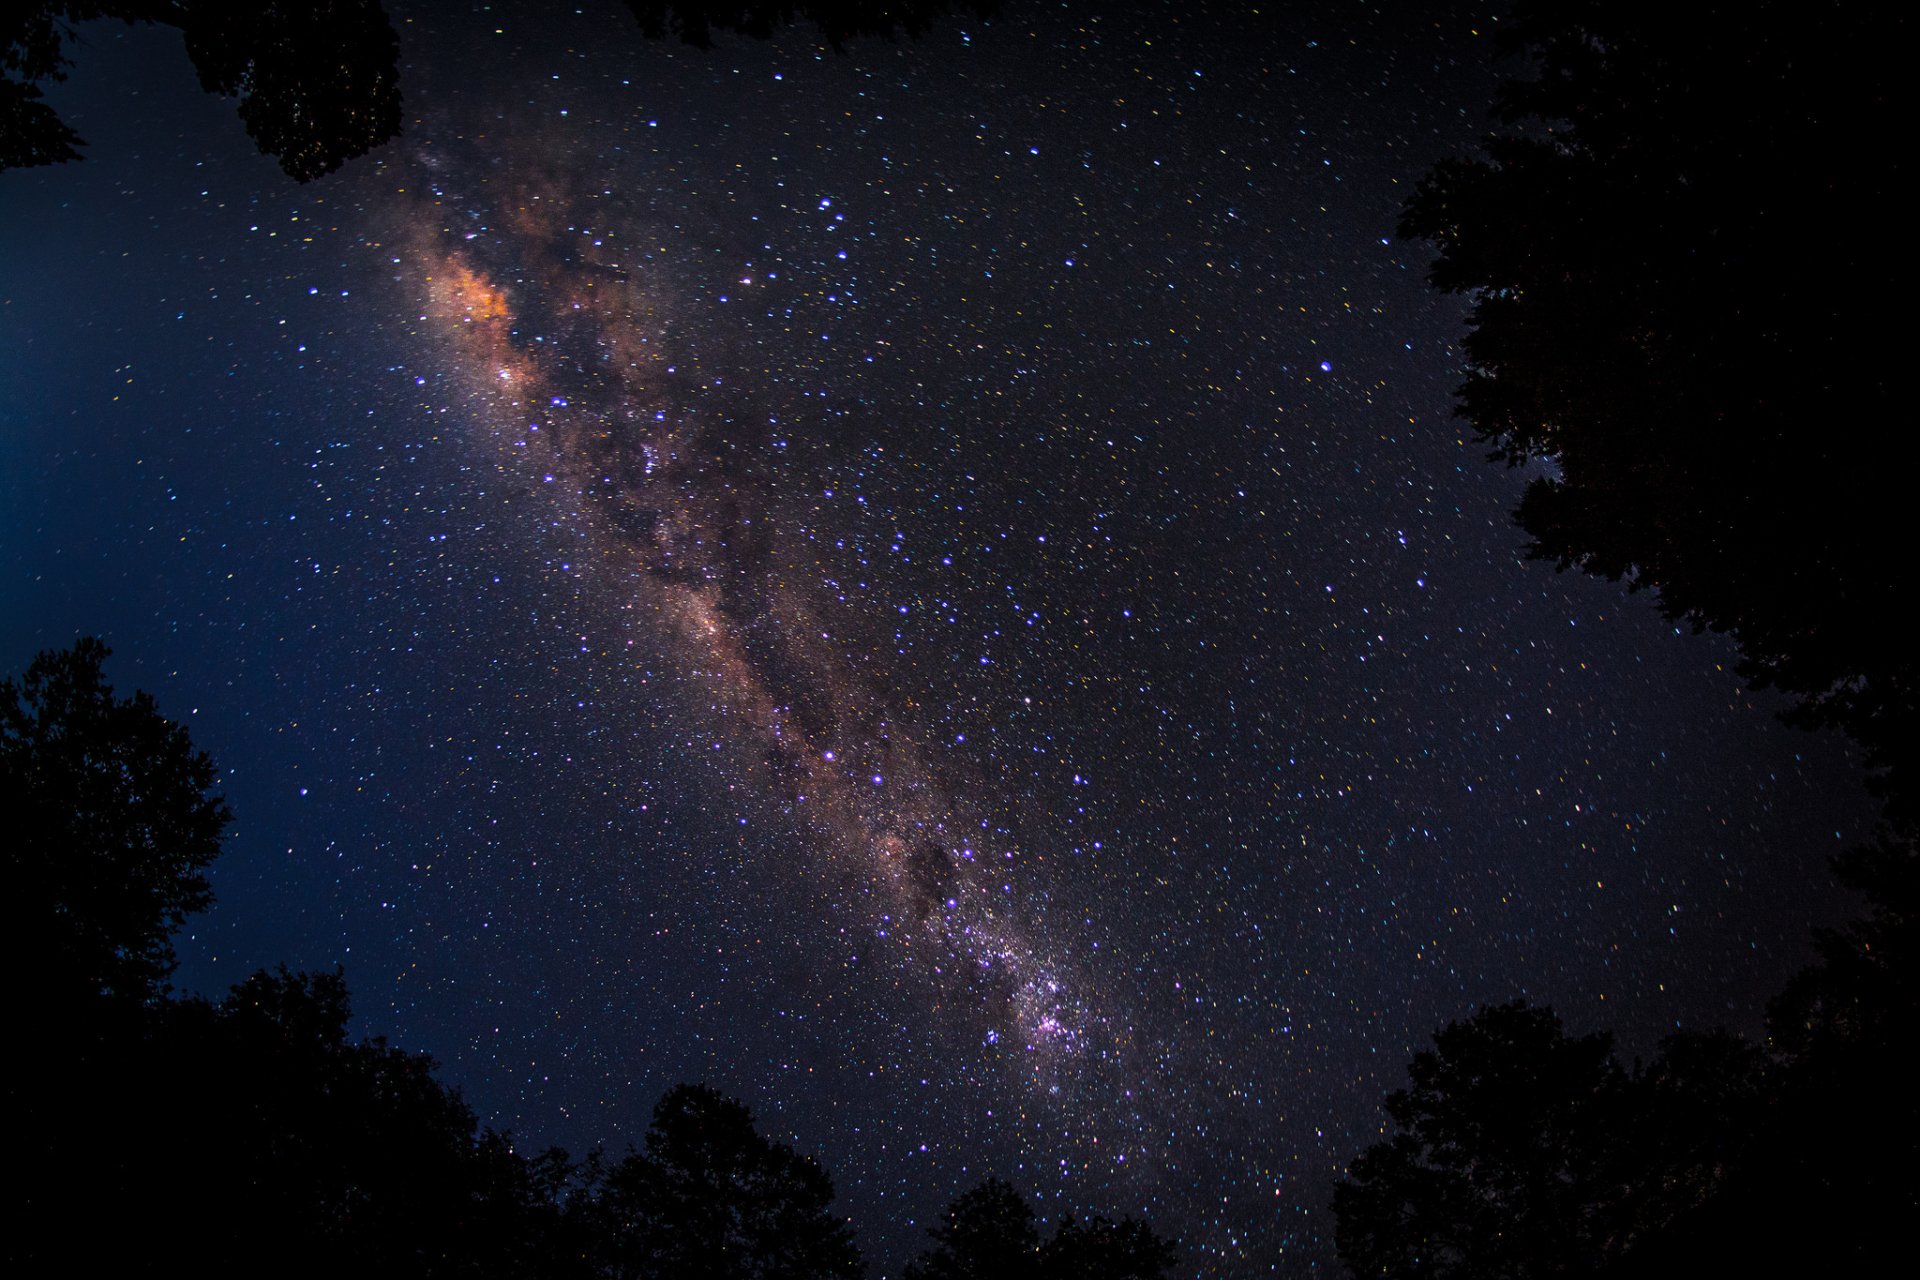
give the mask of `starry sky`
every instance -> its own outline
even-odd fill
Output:
[[[263,965],[346,966],[361,1029],[434,1054],[484,1119],[530,1147],[638,1142],[658,1094],[682,1079],[712,1082],[829,1168],[877,1275],[895,1274],[946,1200],[991,1173],[1031,1191],[1038,1214],[1136,1212],[1183,1240],[1191,1274],[1305,1274],[1330,1258],[1329,1184],[1385,1122],[1377,1104],[1436,1025],[1520,994],[1643,1053],[1674,1026],[1755,1028],[1766,996],[1807,957],[1806,927],[1844,912],[1822,863],[1873,816],[1846,744],[1789,730],[1736,678],[1728,644],[1663,622],[1649,599],[1529,561],[1508,513],[1529,473],[1492,464],[1451,413],[1463,306],[1425,287],[1426,250],[1394,238],[1398,207],[1428,164],[1472,145],[1496,81],[1490,9],[1327,2],[1258,17],[1230,8],[1025,4],[835,56],[804,31],[701,51],[641,40],[620,8],[390,3],[403,43],[407,130],[394,144],[304,187],[257,153],[166,32],[90,26],[55,103],[93,144],[84,164],[0,175],[0,656],[8,669],[87,632],[110,642],[117,684],[149,689],[218,761],[237,820],[210,911],[180,938],[182,988],[213,991]]]

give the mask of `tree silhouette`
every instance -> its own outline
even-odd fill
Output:
[[[1568,1039],[1552,1011],[1518,1002],[1487,1008],[1467,1022],[1452,1024],[1435,1036],[1435,1050],[1416,1054],[1410,1068],[1412,1087],[1391,1093],[1384,1105],[1399,1132],[1358,1157],[1334,1197],[1338,1249],[1354,1274],[1417,1277],[1547,1276],[1580,1275],[1601,1258],[1601,1240],[1593,1212],[1612,1153],[1610,1138],[1621,1116],[1626,1076],[1612,1056],[1610,1037],[1603,1033]]]
[[[1777,1048],[1803,1063],[1841,1055],[1860,1055],[1894,1062],[1906,1056],[1906,1027],[1920,1023],[1920,854],[1911,842],[1885,834],[1878,840],[1834,861],[1839,881],[1867,897],[1868,914],[1840,928],[1814,930],[1817,963],[1795,976],[1769,1007],[1769,1031]]]
[[[217,1002],[168,994],[172,929],[211,900],[204,875],[230,816],[212,789],[215,767],[144,693],[117,699],[101,674],[106,648],[93,640],[38,656],[21,679],[0,682],[0,797],[13,824],[6,863],[18,886],[15,968],[27,1008],[1,1077],[19,1164],[15,1221],[0,1247],[10,1277],[148,1272],[160,1256],[191,1257],[195,1271],[216,1275],[552,1280],[853,1280],[865,1272],[849,1226],[831,1213],[833,1182],[815,1161],[758,1134],[748,1108],[704,1085],[679,1085],[658,1102],[642,1151],[611,1162],[598,1151],[577,1165],[560,1149],[522,1156],[437,1078],[431,1058],[350,1034],[351,1007],[343,974],[256,973]],[[990,1182],[955,1201],[929,1255],[908,1270],[922,1280],[1164,1280],[1173,1248],[1135,1220],[1069,1220],[1043,1245],[1028,1208],[1006,1183]]]
[[[1912,1093],[1891,1056],[1847,1054],[1809,1071],[1809,1058],[1774,1054],[1726,1032],[1680,1033],[1665,1039],[1652,1063],[1627,1071],[1614,1060],[1607,1034],[1568,1038],[1550,1010],[1514,1003],[1490,1008],[1435,1035],[1435,1050],[1415,1055],[1411,1085],[1385,1102],[1398,1131],[1361,1154],[1334,1193],[1337,1250],[1354,1277],[1682,1277],[1706,1273],[1767,1274],[1830,1270],[1839,1262],[1872,1274],[1905,1254],[1904,1225],[1917,1205]]]
[[[905,1269],[906,1280],[1163,1280],[1177,1255],[1173,1245],[1157,1236],[1147,1225],[1128,1217],[1116,1223],[1100,1215],[1083,1222],[1068,1216],[1050,1239],[1042,1242],[1030,1207],[1010,1183],[992,1177],[958,1197],[929,1233],[935,1244]]]
[[[1724,1031],[1677,1034],[1666,1039],[1653,1063],[1633,1074],[1613,1132],[1606,1136],[1612,1151],[1612,1188],[1601,1190],[1596,1218],[1602,1229],[1602,1256],[1619,1260],[1614,1271],[1656,1272],[1673,1253],[1669,1243],[1675,1225],[1698,1216],[1703,1208],[1726,1195],[1729,1178],[1753,1161],[1757,1136],[1777,1089],[1777,1069],[1756,1044]]]
[[[1817,932],[1819,963],[1796,978],[1769,1011],[1770,1054],[1722,1037],[1670,1041],[1651,1069],[1632,1078],[1613,1148],[1615,1191],[1583,1200],[1610,1275],[1882,1268],[1904,1248],[1894,1225],[1920,1211],[1920,1120],[1903,1032],[1920,1012],[1913,927],[1920,916],[1920,648],[1888,621],[1916,584],[1903,511],[1905,472],[1876,454],[1874,431],[1905,416],[1900,330],[1880,319],[1880,300],[1911,291],[1914,266],[1860,229],[1892,224],[1913,162],[1889,127],[1912,114],[1911,27],[1901,12],[1838,0],[1697,5],[1683,15],[1643,0],[1520,0],[1504,26],[1504,50],[1530,56],[1535,76],[1505,84],[1483,154],[1437,165],[1405,208],[1401,232],[1435,244],[1434,284],[1474,297],[1459,413],[1508,461],[1542,463],[1517,513],[1539,557],[1656,590],[1668,616],[1734,635],[1747,679],[1797,695],[1796,721],[1842,727],[1867,749],[1893,829],[1842,863],[1842,879],[1869,895],[1870,914],[1844,929]],[[1374,1148],[1339,1193],[1343,1251],[1358,1271],[1418,1236],[1407,1216],[1435,1197],[1409,1189],[1431,1162]],[[1438,1275],[1431,1241],[1420,1265]]]
[[[213,1198],[224,1212],[202,1231],[201,1258],[227,1260],[236,1273],[261,1256],[281,1256],[299,1273],[455,1276],[555,1272],[566,1253],[542,1247],[558,1235],[559,1218],[536,1164],[521,1160],[501,1136],[479,1132],[476,1118],[459,1096],[434,1078],[431,1058],[348,1036],[349,1002],[340,974],[305,975],[256,973],[216,1007],[199,1001],[176,1002],[158,1030],[141,1085],[155,1090],[143,1112],[153,1142],[133,1147],[135,1167],[147,1151],[164,1152],[164,1164],[151,1173],[182,1179],[187,1204]]]
[[[40,84],[65,78],[62,40],[51,5],[37,11],[23,4],[0,16],[0,97],[0,170],[76,160],[83,141],[46,102]]]
[[[15,1144],[32,1170],[15,1189],[19,1212],[4,1245],[10,1275],[146,1270],[188,1222],[194,1260],[212,1274],[561,1275],[582,1250],[565,1246],[557,1198],[564,1157],[519,1158],[499,1135],[479,1134],[472,1111],[433,1077],[431,1059],[348,1037],[349,1001],[340,975],[256,974],[220,1003],[166,998],[174,928],[212,899],[205,875],[229,821],[211,760],[142,693],[117,698],[101,672],[108,649],[90,638],[65,651],[40,653],[20,679],[0,681],[0,804],[9,824],[4,853],[16,904],[8,933],[16,983],[15,1036],[3,1076]]]
[[[188,52],[206,92],[239,99],[238,112],[248,133],[263,153],[276,157],[287,174],[302,182],[324,175],[397,135],[401,124],[397,37],[379,0],[194,0],[182,25]]]
[[[73,24],[102,18],[180,29],[202,87],[210,93],[238,99],[238,113],[259,150],[276,158],[286,173],[302,183],[324,175],[398,135],[401,125],[398,40],[381,0],[13,0],[0,15],[0,170],[78,160],[85,142],[44,100],[44,86],[65,79]],[[672,35],[700,48],[712,47],[714,32],[727,31],[764,39],[794,21],[810,21],[837,50],[855,36],[921,35],[936,18],[959,8],[987,14],[998,6],[991,0],[625,0],[645,35]]]
[[[942,1222],[929,1229],[935,1245],[906,1269],[907,1280],[1025,1280],[1038,1274],[1040,1240],[1031,1208],[1009,1183],[992,1177],[958,1197],[947,1209]]]
[[[1898,791],[1920,752],[1920,649],[1885,617],[1916,585],[1904,507],[1905,470],[1883,459],[1874,433],[1906,418],[1901,327],[1884,323],[1879,300],[1909,293],[1915,268],[1866,229],[1894,225],[1912,161],[1888,129],[1912,109],[1909,24],[1899,9],[1838,0],[1707,3],[1681,13],[1650,0],[1522,0],[1502,27],[1505,50],[1529,55],[1538,75],[1505,84],[1496,113],[1506,125],[1477,158],[1443,161],[1406,206],[1401,233],[1435,244],[1434,285],[1474,297],[1458,411],[1508,461],[1547,460],[1517,512],[1538,557],[1656,590],[1668,615],[1736,636],[1749,680],[1797,694],[1801,722],[1838,725],[1854,735],[1895,788],[1894,812],[1914,812]]]
[[[328,173],[398,134],[401,120],[398,81],[398,40],[380,0],[18,0],[0,26],[0,169],[78,159],[84,142],[43,100],[42,84],[62,80],[71,61],[65,50],[74,23],[102,18],[180,29],[203,89],[238,100],[238,114],[261,151],[276,158],[287,175],[304,182]]]
[[[1835,861],[1842,882],[1867,895],[1868,913],[1842,928],[1815,930],[1817,962],[1791,980],[1768,1010],[1770,1045],[1785,1063],[1764,1130],[1754,1144],[1755,1157],[1709,1214],[1679,1239],[1703,1253],[1697,1242],[1732,1233],[1767,1242],[1765,1262],[1831,1269],[1837,1262],[1860,1274],[1896,1269],[1909,1261],[1908,1225],[1920,1214],[1920,1095],[1913,1089],[1911,1033],[1920,1013],[1920,857],[1911,841],[1887,836]],[[1798,1220],[1819,1221],[1819,1236],[1794,1250],[1783,1246],[1777,1224]]]
[[[1159,1237],[1146,1223],[1128,1217],[1116,1222],[1097,1215],[1084,1222],[1068,1217],[1062,1222],[1054,1237],[1041,1247],[1040,1274],[1045,1280],[1164,1280],[1178,1257],[1173,1243]]]
[[[26,1134],[37,1172],[21,1193],[27,1211],[7,1244],[14,1275],[146,1270],[161,1243],[187,1235],[196,1269],[220,1276],[265,1270],[291,1276],[584,1276],[554,1196],[564,1157],[521,1158],[500,1135],[479,1132],[472,1110],[434,1078],[431,1059],[347,1035],[350,1006],[339,974],[256,973],[220,1003],[174,999],[144,1010],[136,1028],[122,1026],[108,1053],[43,1049],[33,1066],[51,1065],[28,1095]],[[96,1229],[103,1205],[113,1206],[112,1231]]]
[[[21,959],[15,972],[35,974],[35,992],[61,1000],[102,995],[148,1001],[160,995],[175,964],[170,935],[185,917],[208,906],[211,892],[202,871],[217,857],[231,814],[213,790],[217,774],[211,759],[193,747],[184,729],[161,716],[147,693],[117,699],[101,672],[109,650],[96,639],[82,639],[72,650],[40,653],[20,680],[0,680],[0,809],[9,825],[5,857],[14,906],[8,934]]]
[[[815,1161],[758,1134],[748,1108],[704,1085],[681,1085],[668,1092],[656,1106],[643,1151],[593,1173],[591,1195],[573,1211],[595,1243],[596,1274],[618,1280],[671,1276],[685,1280],[833,1280],[864,1275],[864,1267],[848,1226],[829,1212],[834,1193],[830,1178]]]

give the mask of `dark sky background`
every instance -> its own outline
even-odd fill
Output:
[[[1034,1192],[1038,1211],[1138,1212],[1185,1241],[1198,1274],[1298,1274],[1329,1255],[1328,1186],[1385,1121],[1377,1104],[1436,1025],[1521,994],[1643,1052],[1673,1026],[1755,1026],[1767,995],[1807,957],[1806,928],[1843,910],[1822,863],[1872,817],[1844,743],[1789,731],[1734,677],[1728,645],[1663,623],[1648,599],[1530,562],[1508,513],[1526,476],[1490,463],[1450,416],[1462,306],[1424,286],[1425,250],[1394,239],[1397,209],[1426,165],[1473,142],[1495,80],[1487,9],[1319,3],[1260,18],[1181,5],[1131,18],[1009,1],[1007,15],[833,56],[803,32],[701,52],[640,39],[621,10],[390,4],[404,44],[405,136],[326,180],[294,185],[198,87],[172,33],[93,26],[55,103],[93,143],[84,164],[0,176],[0,652],[9,671],[85,632],[109,641],[118,684],[149,689],[220,763],[238,823],[214,878],[219,904],[181,939],[181,986],[210,992],[260,966],[346,967],[362,1029],[434,1054],[484,1118],[531,1146],[637,1142],[663,1089],[701,1079],[749,1102],[766,1130],[825,1161],[879,1274],[895,1274],[940,1205],[991,1172]]]

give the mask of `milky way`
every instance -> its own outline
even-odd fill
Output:
[[[1051,948],[1028,906],[1041,853],[1023,846],[1017,820],[994,810],[992,788],[915,722],[912,699],[879,684],[873,635],[836,636],[840,576],[862,577],[859,551],[836,568],[832,478],[783,464],[789,436],[809,425],[749,378],[737,389],[708,371],[730,367],[725,354],[699,361],[676,349],[672,301],[686,283],[647,259],[648,228],[624,228],[622,201],[605,191],[597,200],[557,182],[524,183],[509,165],[476,197],[464,198],[429,154],[424,181],[434,200],[421,211],[410,255],[428,303],[422,320],[445,344],[475,441],[491,454],[508,487],[523,487],[540,511],[584,533],[594,591],[634,607],[665,640],[690,689],[709,697],[710,731],[724,735],[728,770],[752,781],[758,799],[800,819],[819,851],[794,886],[850,907],[889,964],[916,975],[948,1016],[969,1020],[992,1057],[1053,1094],[1091,1058],[1103,1077],[1126,1070],[1130,1019],[1092,991],[1075,958]],[[953,605],[920,595],[884,614],[882,645],[903,640],[896,620]],[[745,262],[733,286],[744,308],[780,276]]]

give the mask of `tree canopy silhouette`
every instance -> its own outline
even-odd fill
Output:
[[[1920,751],[1920,648],[1886,618],[1916,585],[1904,507],[1905,468],[1888,463],[1879,434],[1906,417],[1904,332],[1885,320],[1881,302],[1912,291],[1913,263],[1884,249],[1913,163],[1892,128],[1912,112],[1911,25],[1897,8],[1837,0],[1707,3],[1684,12],[1647,0],[1521,0],[1503,26],[1502,48],[1530,56],[1537,75],[1505,84],[1495,113],[1504,126],[1477,157],[1438,164],[1405,207],[1401,232],[1435,244],[1434,285],[1473,296],[1459,413],[1508,461],[1544,460],[1517,513],[1537,556],[1656,590],[1668,615],[1736,636],[1749,680],[1797,694],[1802,722],[1839,725],[1857,738],[1899,793]]]
[[[1605,1033],[1569,1038],[1551,1011],[1516,1002],[1488,1008],[1441,1031],[1410,1066],[1411,1086],[1390,1095],[1385,1105],[1396,1131],[1358,1156],[1333,1196],[1337,1248],[1352,1275],[1467,1280],[1483,1277],[1678,1277],[1721,1272],[1765,1274],[1824,1271],[1843,1261],[1869,1274],[1907,1252],[1902,1225],[1916,1208],[1912,1089],[1901,1078],[1906,1056],[1772,1052],[1726,1032],[1674,1034],[1647,1065],[1622,1068]]]
[[[76,160],[85,142],[45,103],[42,85],[65,79],[73,23],[99,19],[170,26],[181,31],[204,90],[238,100],[238,112],[250,137],[292,177],[303,182],[323,175],[397,135],[401,124],[397,37],[380,0],[19,0],[0,23],[0,169]]]
[[[1401,232],[1435,244],[1434,284],[1473,297],[1459,412],[1507,461],[1539,466],[1517,514],[1538,557],[1656,590],[1667,615],[1735,637],[1747,679],[1797,696],[1796,721],[1849,731],[1877,771],[1893,830],[1840,863],[1843,881],[1867,894],[1870,914],[1844,929],[1818,932],[1819,959],[1772,1004],[1767,1054],[1725,1036],[1673,1039],[1646,1072],[1592,1076],[1562,1104],[1613,1121],[1554,1136],[1549,1114],[1517,1113],[1566,1164],[1548,1180],[1520,1176],[1497,1131],[1436,1140],[1446,1123],[1492,1114],[1469,1089],[1434,1092],[1422,1078],[1466,1080],[1469,1048],[1519,1080],[1572,1044],[1530,1014],[1486,1012],[1415,1061],[1415,1087],[1388,1102],[1401,1133],[1365,1154],[1335,1196],[1342,1254],[1357,1274],[1573,1274],[1648,1275],[1715,1270],[1872,1269],[1897,1256],[1894,1224],[1920,1211],[1920,1121],[1901,1032],[1920,1010],[1913,941],[1920,887],[1920,650],[1889,619],[1916,585],[1902,507],[1905,472],[1879,454],[1879,430],[1903,419],[1901,330],[1883,322],[1881,301],[1912,289],[1913,265],[1865,229],[1891,225],[1912,164],[1891,126],[1912,112],[1911,25],[1897,10],[1836,0],[1697,5],[1683,15],[1644,0],[1518,0],[1500,38],[1505,52],[1529,56],[1534,74],[1503,86],[1482,155],[1438,164],[1405,207]],[[1476,1216],[1490,1203],[1512,1209],[1511,1224]]]
[[[73,1222],[98,1209],[92,1197],[109,1193],[126,1230],[88,1240],[81,1253],[94,1264],[139,1267],[159,1240],[191,1221],[195,1267],[216,1275],[247,1274],[271,1258],[274,1273],[301,1276],[582,1275],[554,1196],[565,1174],[565,1157],[523,1158],[501,1135],[484,1131],[459,1095],[435,1079],[432,1059],[348,1034],[348,992],[340,974],[255,974],[220,1002],[172,1001],[112,1057],[82,1064],[78,1079],[57,1086],[69,1102],[58,1122],[55,1159],[76,1174],[44,1192],[48,1219]],[[77,1245],[70,1238],[40,1252],[43,1259],[73,1256]],[[78,1204],[66,1199],[68,1184],[90,1190]]]
[[[1868,911],[1842,928],[1815,930],[1816,962],[1790,981],[1768,1010],[1769,1045],[1786,1064],[1756,1154],[1727,1201],[1679,1240],[1687,1246],[1732,1218],[1765,1225],[1804,1216],[1822,1223],[1823,1248],[1806,1263],[1829,1266],[1843,1258],[1863,1274],[1909,1260],[1905,1225],[1920,1215],[1920,1096],[1912,1084],[1911,1028],[1920,1022],[1920,855],[1911,841],[1885,837],[1835,861],[1841,882],[1867,895]]]
[[[9,826],[5,857],[14,908],[8,932],[44,991],[149,1001],[161,993],[175,963],[170,934],[188,915],[205,908],[212,898],[203,870],[217,857],[231,814],[214,789],[217,775],[210,757],[194,749],[184,728],[162,717],[147,693],[117,699],[101,670],[109,650],[96,639],[82,639],[73,649],[39,654],[20,680],[0,680],[0,808]]]
[[[1116,1222],[1099,1215],[1083,1221],[1069,1217],[1063,1220],[1054,1237],[1041,1247],[1040,1274],[1045,1280],[1165,1280],[1178,1257],[1174,1244],[1156,1234],[1147,1223],[1128,1217]]]
[[[20,679],[0,681],[0,801],[14,828],[4,850],[17,893],[15,973],[27,991],[23,1033],[0,1074],[21,1166],[15,1224],[0,1247],[10,1276],[146,1272],[163,1252],[189,1255],[203,1274],[623,1280],[854,1280],[865,1270],[848,1223],[832,1213],[833,1182],[816,1161],[758,1133],[749,1109],[706,1085],[678,1085],[658,1102],[642,1151],[575,1162],[559,1149],[525,1156],[436,1077],[432,1058],[353,1035],[344,975],[257,972],[218,1002],[169,994],[173,929],[212,900],[205,874],[229,820],[211,760],[142,693],[118,699],[101,675],[107,648],[88,639],[67,651],[40,653]],[[990,1183],[956,1202],[928,1277],[989,1276],[996,1280],[1163,1280],[1173,1251],[1141,1222],[1068,1221],[1043,1245],[1027,1208],[1005,1183]]]
[[[906,1269],[907,1280],[1015,1280],[1036,1275],[1040,1240],[1032,1209],[1009,1183],[992,1177],[958,1197],[946,1210],[942,1221],[928,1230],[936,1244]]]
[[[1031,1208],[1013,1185],[991,1177],[955,1199],[929,1233],[935,1243],[905,1269],[906,1280],[1163,1280],[1176,1260],[1175,1247],[1132,1217],[1115,1222],[1099,1215],[1083,1222],[1068,1216],[1050,1239],[1042,1241]]]
[[[590,1194],[575,1211],[591,1223],[590,1235],[596,1242],[596,1274],[615,1280],[668,1276],[691,1280],[850,1280],[865,1272],[849,1226],[829,1211],[834,1195],[831,1179],[815,1161],[758,1134],[748,1108],[704,1085],[680,1085],[657,1103],[643,1153],[634,1153],[589,1175]]]
[[[1406,1277],[1547,1276],[1582,1274],[1582,1260],[1601,1256],[1592,1207],[1600,1195],[1626,1080],[1605,1034],[1568,1039],[1551,1011],[1515,1003],[1492,1007],[1435,1035],[1435,1049],[1417,1054],[1410,1067],[1411,1087],[1391,1093],[1384,1105],[1399,1131],[1354,1160],[1349,1180],[1335,1188],[1338,1249],[1356,1276],[1387,1274]]]
[[[250,138],[290,176],[303,182],[325,175],[400,133],[399,42],[381,0],[16,0],[0,13],[0,170],[77,160],[86,142],[45,101],[44,85],[65,80],[74,24],[103,18],[180,29],[204,90],[234,99]],[[675,36],[694,47],[711,48],[716,31],[765,38],[784,25],[807,20],[838,50],[852,37],[919,35],[936,19],[960,8],[987,14],[998,7],[993,0],[624,0],[646,36]]]

